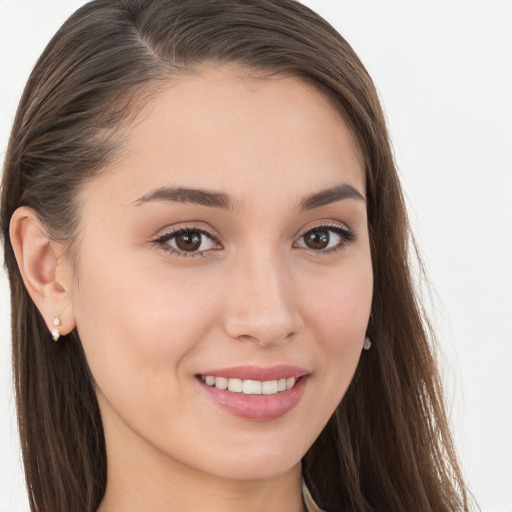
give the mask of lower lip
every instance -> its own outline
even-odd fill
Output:
[[[235,416],[254,421],[270,421],[278,418],[284,415],[296,406],[302,397],[308,378],[308,376],[301,376],[296,382],[293,388],[273,395],[246,395],[243,393],[236,393],[225,390],[219,390],[206,384],[202,380],[197,379],[200,385],[214,402],[222,408]]]

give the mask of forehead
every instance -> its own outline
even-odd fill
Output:
[[[291,195],[311,192],[311,188],[325,188],[346,180],[364,193],[365,185],[363,157],[353,135],[331,101],[316,87],[297,77],[283,76],[249,76],[242,70],[233,66],[219,68],[203,67],[195,73],[175,79],[153,97],[136,118],[128,124],[122,151],[101,179],[117,180],[118,184],[112,186],[113,198],[136,196],[142,186],[200,186],[242,196],[264,188],[270,194],[286,189]]]

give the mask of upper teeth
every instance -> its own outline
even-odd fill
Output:
[[[261,394],[269,395],[291,389],[295,385],[296,379],[293,377],[269,381],[247,380],[235,379],[237,378],[230,379],[206,375],[201,377],[204,382],[208,385],[216,388],[220,390],[226,390],[238,393],[243,393],[248,395]]]

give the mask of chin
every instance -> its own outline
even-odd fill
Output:
[[[300,467],[300,460],[294,460],[292,464],[283,464],[276,460],[276,456],[273,460],[264,459],[252,462],[239,460],[232,464],[227,464],[223,463],[221,467],[217,467],[216,470],[218,477],[228,480],[237,481],[248,481],[276,479]]]
[[[248,450],[231,450],[227,453],[220,454],[206,454],[202,457],[201,464],[196,465],[204,472],[227,480],[238,481],[243,481],[264,480],[277,478],[296,469],[300,472],[300,466],[303,455],[302,451],[290,446],[285,450],[277,450],[273,449],[269,446],[259,448],[255,446]]]

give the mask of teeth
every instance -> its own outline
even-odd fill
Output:
[[[211,385],[215,385],[216,388],[220,390],[226,390],[228,387],[228,379],[227,379],[220,377],[214,377],[214,384],[209,384]]]
[[[287,384],[287,380],[285,379],[281,379],[277,381],[277,391],[280,392],[286,390]]]
[[[262,392],[262,383],[261,381],[249,380],[244,380],[242,385],[244,394],[261,394]]]
[[[242,380],[238,379],[229,379],[228,382],[228,390],[232,392],[235,392],[239,393],[243,391],[243,385]]]
[[[271,394],[276,394],[278,391],[278,381],[274,380],[275,381],[266,381],[262,382],[261,392],[266,395]]]
[[[296,380],[294,377],[270,381],[245,380],[237,379],[229,379],[221,377],[216,377],[207,375],[200,378],[208,385],[220,390],[229,390],[230,392],[241,393],[248,395],[269,395],[288,390],[294,387]]]

